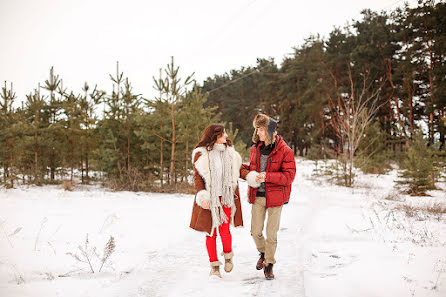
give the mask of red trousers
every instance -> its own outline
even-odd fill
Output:
[[[231,213],[231,208],[227,208],[223,206],[224,213],[227,215],[228,221],[222,224],[218,227],[223,247],[223,252],[228,253],[232,251],[232,238],[229,227],[230,223]],[[209,257],[210,262],[218,261],[216,244],[217,230],[214,229],[213,236],[206,236],[206,246]]]

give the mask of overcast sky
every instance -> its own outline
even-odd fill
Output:
[[[86,80],[90,85],[96,84],[108,92],[112,89],[108,74],[116,71],[116,61],[120,62],[120,68],[133,84],[135,91],[149,98],[154,95],[152,77],[174,57],[183,77],[195,71],[195,77],[200,83],[207,77],[245,66],[254,66],[258,57],[265,58],[272,57],[280,64],[284,56],[292,52],[292,48],[302,44],[304,39],[310,35],[318,33],[322,36],[327,36],[334,26],[343,26],[352,19],[359,19],[361,9],[368,8],[377,11],[393,9],[404,4],[403,0],[315,0],[311,1],[285,0],[165,0],[153,1],[121,0],[0,0],[0,78],[3,87],[4,81],[13,82],[19,101],[48,78],[50,66],[55,66],[55,72],[64,79],[64,86],[78,93]],[[413,7],[417,1],[411,0],[409,4]]]

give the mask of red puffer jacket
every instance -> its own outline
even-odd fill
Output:
[[[276,207],[281,206],[289,201],[291,189],[291,185],[295,177],[296,169],[294,155],[293,151],[289,148],[285,142],[280,136],[276,136],[276,144],[273,150],[269,155],[266,170],[265,188],[266,192],[266,207]],[[250,153],[250,166],[243,164],[243,166],[250,171],[254,170],[258,172],[260,168],[260,147],[262,142],[258,142],[257,144],[252,146]],[[250,203],[254,204],[257,191],[257,188],[249,187],[248,197]]]

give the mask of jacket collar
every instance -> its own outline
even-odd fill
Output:
[[[210,170],[209,166],[210,162],[209,157],[209,151],[204,147],[198,147],[193,150],[192,155],[192,162],[199,174],[205,182],[205,189],[209,191],[208,186],[210,183]],[[242,160],[240,154],[235,150],[233,146],[229,146],[226,148],[230,154],[231,158],[232,166],[232,182],[234,189],[236,188],[239,176],[240,176],[240,168],[242,164]],[[194,160],[196,153],[200,153],[200,155],[194,164]]]
[[[281,147],[284,145],[284,141],[282,137],[278,135],[277,134],[275,142],[275,146],[270,155],[276,153],[279,149]],[[258,141],[256,144],[256,149],[258,150],[263,142],[264,141]]]

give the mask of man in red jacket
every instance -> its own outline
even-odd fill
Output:
[[[258,114],[253,121],[253,125],[255,129],[252,140],[254,144],[253,145],[250,152],[250,165],[244,165],[245,169],[251,171],[245,176],[249,186],[248,198],[252,206],[251,233],[257,248],[260,253],[260,257],[256,265],[257,271],[263,268],[265,277],[268,280],[274,279],[273,266],[276,262],[274,257],[277,245],[277,233],[279,229],[282,208],[284,204],[288,203],[290,197],[291,185],[295,177],[296,169],[294,154],[281,137],[276,133],[277,122],[273,119],[263,114]],[[266,240],[263,235],[263,231],[266,213],[268,213],[266,228]]]

